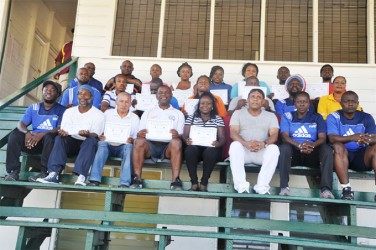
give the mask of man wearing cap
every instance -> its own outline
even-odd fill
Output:
[[[5,180],[12,181],[16,181],[19,179],[20,165],[19,156],[20,158],[21,151],[32,154],[41,154],[41,159],[40,174],[36,177],[30,177],[28,181],[34,181],[40,177],[45,177],[47,172],[47,164],[54,142],[54,140],[61,122],[65,107],[55,102],[61,93],[61,85],[50,80],[43,83],[42,94],[43,92],[43,102],[30,105],[19,122],[16,129],[10,135],[8,141],[6,163],[6,170],[8,174],[5,178]],[[27,128],[31,124],[31,131]]]
[[[74,174],[78,175],[77,181],[74,183],[77,185],[85,185],[86,177],[93,162],[97,148],[98,140],[98,135],[102,134],[104,126],[104,117],[103,113],[92,105],[93,91],[92,87],[88,85],[82,85],[78,90],[78,106],[67,109],[63,116],[60,129],[59,130],[47,165],[49,174],[47,177],[37,179],[37,182],[46,183],[59,183],[59,175],[65,167],[66,161],[68,156],[77,156],[73,170]]]
[[[286,90],[289,94],[288,98],[282,100],[278,100],[275,107],[276,113],[279,118],[285,113],[288,112],[296,111],[296,107],[294,105],[294,97],[298,92],[305,91],[306,86],[306,82],[304,78],[300,75],[296,74],[297,75],[292,75],[286,80],[285,84]],[[311,103],[308,112],[314,112],[314,108],[312,104]]]
[[[92,101],[92,105],[97,108],[100,109],[101,103],[101,94],[97,89],[93,87],[88,84],[90,79],[89,77],[89,73],[88,69],[83,67],[84,68],[79,68],[77,72],[76,77],[78,81],[78,86],[71,88],[68,89],[64,91],[60,104],[68,108],[70,107],[79,105],[78,96],[78,90],[81,86],[86,85],[90,87],[93,95]]]

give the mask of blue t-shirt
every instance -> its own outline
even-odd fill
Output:
[[[96,89],[101,93],[103,93],[103,84],[101,82],[94,78],[91,78],[88,84],[89,85],[95,88]],[[71,82],[69,86],[69,88],[72,88],[78,86],[78,82],[77,78],[74,78]]]
[[[218,85],[215,84],[211,82],[210,86],[210,90],[219,90],[223,89],[227,90],[228,98],[228,102],[231,98],[231,94],[232,86],[228,84],[224,83],[224,82]]]
[[[299,119],[295,111],[293,112],[284,113],[281,119],[280,126],[280,132],[288,132],[290,137],[295,141],[299,143],[302,143],[307,140],[311,143],[317,140],[319,133],[326,133],[326,125],[321,115],[315,113],[311,113],[307,112],[307,113],[303,118]]]
[[[332,134],[342,136],[348,136],[359,133],[368,134],[376,134],[376,127],[375,122],[373,118],[370,114],[360,111],[356,111],[353,119],[347,119],[344,115],[343,110],[339,110],[332,113],[328,116],[326,121],[327,125],[327,133],[328,135]],[[356,151],[362,148],[367,146],[361,145],[356,142],[349,142],[344,145],[350,151]]]
[[[170,101],[170,105],[174,107],[176,109],[180,110],[180,109],[177,98],[176,98],[173,96],[172,96]]]
[[[36,103],[29,106],[22,117],[21,122],[25,123],[27,127],[32,123],[32,131],[37,133],[49,131],[54,129],[61,124],[62,117],[64,113],[66,108],[60,104],[56,103],[51,109],[47,110],[44,107],[44,102],[40,103]]]
[[[294,101],[289,98],[285,98],[287,99],[279,100],[278,100],[275,106],[276,113],[277,115],[281,115],[285,113],[290,112],[296,111],[296,107],[294,105]],[[314,111],[314,107],[312,103],[310,103],[310,106],[308,111],[309,113],[313,113]]]
[[[77,85],[76,87],[70,88],[65,90],[62,97],[60,101],[60,104],[66,107],[68,104],[72,104],[72,106],[78,106],[78,91],[79,87]],[[92,105],[99,109],[100,109],[102,97],[101,99],[101,92],[100,92],[95,88],[92,87],[94,91],[94,96],[92,101]]]

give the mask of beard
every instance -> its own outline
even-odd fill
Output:
[[[52,104],[57,100],[55,99],[49,100],[45,99],[44,98],[44,102],[48,104]]]

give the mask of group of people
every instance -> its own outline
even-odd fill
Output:
[[[40,173],[28,180],[44,183],[60,183],[59,177],[65,166],[68,157],[77,156],[72,172],[78,176],[75,184],[97,186],[101,183],[103,168],[109,156],[122,158],[119,186],[125,188],[143,188],[142,171],[144,159],[150,158],[154,161],[169,159],[172,167],[171,190],[183,190],[180,175],[183,160],[185,160],[190,178],[192,191],[207,191],[210,176],[216,164],[228,156],[232,173],[235,191],[242,193],[269,194],[271,180],[277,167],[280,173],[280,195],[290,195],[289,172],[291,166],[302,165],[321,168],[321,198],[335,198],[332,192],[333,167],[337,173],[342,189],[341,199],[354,200],[347,169],[362,171],[376,169],[376,125],[371,115],[362,111],[357,93],[346,90],[346,78],[339,75],[331,82],[334,72],[332,66],[325,64],[320,71],[323,82],[327,82],[330,94],[313,101],[307,92],[305,79],[300,75],[290,75],[289,69],[285,66],[278,68],[277,77],[280,84],[285,86],[288,98],[280,100],[273,100],[273,94],[268,85],[257,78],[258,68],[256,64],[246,63],[242,69],[243,79],[232,86],[223,82],[225,70],[220,66],[212,67],[209,76],[203,75],[198,77],[196,84],[191,84],[192,68],[188,63],[183,63],[176,71],[181,80],[175,85],[164,83],[160,78],[162,71],[161,65],[153,64],[150,69],[151,81],[143,83],[133,75],[133,63],[126,59],[120,66],[121,73],[112,78],[104,85],[93,77],[95,73],[95,64],[89,63],[78,69],[76,77],[63,93],[59,84],[53,81],[46,81],[43,85],[43,102],[29,106],[14,132],[9,136],[6,164],[7,175],[5,180],[18,181],[20,168],[19,157],[22,151],[41,154]],[[156,97],[156,105],[144,110],[137,110],[137,101],[133,96],[138,93],[146,93]],[[261,166],[256,183],[252,188],[246,178],[245,164],[252,163]],[[188,99],[196,99],[197,104],[191,112],[174,97],[175,91],[189,91]],[[199,161],[203,162],[203,171],[200,181],[197,172]],[[226,90],[225,95],[216,95],[216,90]]]

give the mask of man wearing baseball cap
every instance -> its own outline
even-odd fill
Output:
[[[68,156],[77,156],[74,166],[73,171],[78,177],[75,183],[77,185],[86,185],[86,179],[91,165],[92,165],[97,150],[98,140],[98,136],[103,133],[104,125],[104,114],[98,109],[91,104],[94,97],[94,89],[90,86],[86,84],[78,87],[78,105],[67,109],[63,116],[60,128],[52,149],[52,151],[47,165],[49,175],[44,178],[39,178],[35,181],[43,183],[60,183],[59,176],[65,167]]]
[[[65,107],[55,102],[61,93],[61,85],[53,81],[49,80],[43,83],[42,94],[43,92],[43,102],[33,104],[28,107],[22,118],[19,122],[16,129],[10,135],[8,140],[6,164],[6,170],[8,174],[4,179],[8,181],[15,181],[19,180],[19,174],[21,165],[19,159],[21,152],[25,152],[31,154],[41,154],[41,159],[40,174],[29,177],[29,181],[34,181],[38,178],[47,176],[47,164],[54,142],[55,137],[60,126]],[[31,126],[30,131],[28,128],[29,124]]]

